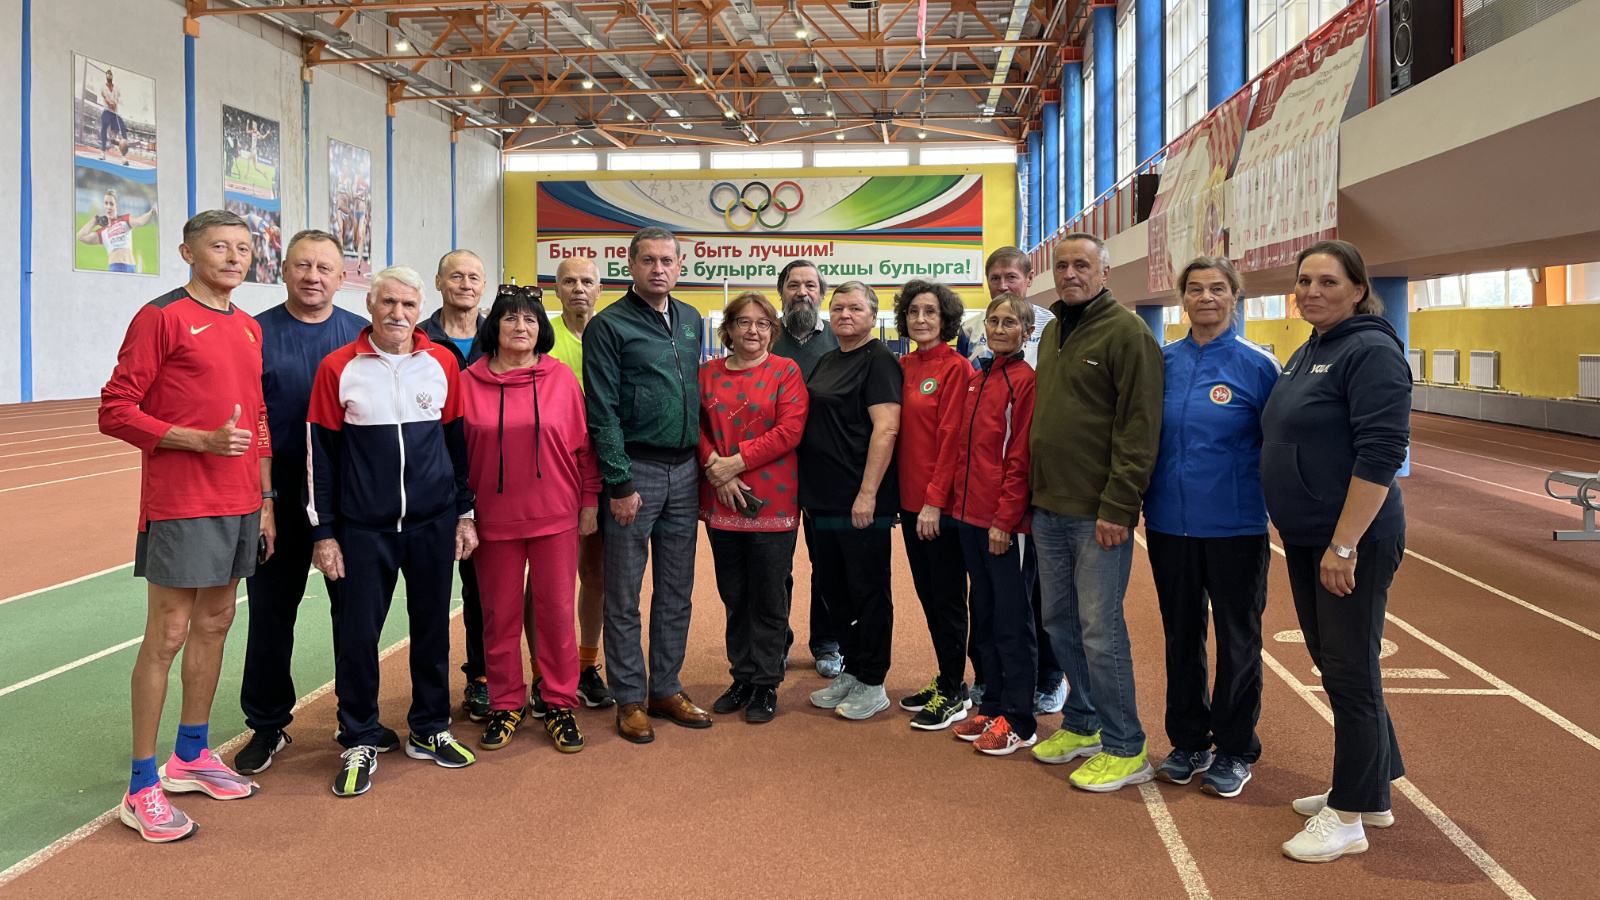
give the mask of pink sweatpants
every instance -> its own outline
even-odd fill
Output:
[[[578,546],[577,529],[551,535],[508,541],[483,541],[473,554],[482,603],[486,670],[493,709],[520,709],[525,703],[527,689],[521,655],[525,594],[524,572],[531,584],[531,607],[538,634],[536,656],[543,679],[541,695],[549,705],[570,708],[577,707],[576,689],[580,673],[574,608]]]

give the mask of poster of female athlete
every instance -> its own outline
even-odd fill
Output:
[[[81,270],[150,275],[159,274],[159,233],[157,217],[156,116],[155,80],[74,52],[73,57],[73,97],[75,269]]]
[[[223,163],[225,208],[246,219],[252,236],[253,261],[246,278],[246,282],[274,284],[280,281],[282,258],[280,156],[280,131],[278,122],[225,104],[222,108],[224,158]]]
[[[345,289],[366,290],[372,270],[371,197],[371,151],[330,138],[329,171],[330,213],[330,231],[340,241],[345,259]]]

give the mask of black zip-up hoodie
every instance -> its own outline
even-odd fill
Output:
[[[482,349],[475,338],[471,346],[469,354],[463,355],[443,327],[442,308],[417,325],[434,342],[450,351],[456,358],[459,368],[463,372],[483,355]],[[477,318],[478,331],[481,331],[485,317],[480,313]]]
[[[1354,315],[1319,337],[1316,333],[1289,358],[1262,412],[1263,445],[1260,471],[1270,517],[1287,544],[1320,547],[1331,544],[1352,476],[1390,487],[1388,497],[1361,540],[1383,539],[1405,532],[1405,520],[1401,492],[1395,477],[1408,454],[1412,382],[1402,343],[1391,325],[1377,314]]]

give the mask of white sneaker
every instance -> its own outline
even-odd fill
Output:
[[[1319,814],[1327,805],[1328,793],[1297,799],[1292,802],[1292,807],[1297,814],[1309,817]],[[1379,828],[1387,828],[1393,825],[1395,820],[1391,810],[1376,813],[1361,813],[1361,820],[1364,826]]]
[[[813,705],[825,709],[836,709],[859,682],[855,676],[847,673],[842,673],[827,686],[811,693],[810,698]]]
[[[1325,807],[1308,821],[1303,830],[1289,841],[1281,845],[1284,856],[1298,861],[1315,863],[1330,862],[1344,855],[1364,852],[1369,848],[1361,822],[1344,824],[1335,810]]]
[[[883,685],[868,685],[858,681],[846,697],[836,707],[835,712],[842,717],[853,720],[864,720],[888,708],[890,703]]]

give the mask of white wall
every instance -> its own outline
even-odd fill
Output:
[[[41,400],[95,396],[108,376],[127,324],[141,305],[185,282],[188,272],[177,252],[187,208],[182,4],[173,0],[33,0],[34,289],[33,310],[34,399]],[[328,229],[327,158],[330,137],[363,147],[373,152],[373,266],[384,266],[386,229],[385,97],[380,79],[353,67],[318,68],[311,86],[309,218],[306,210],[298,39],[252,17],[204,19],[196,49],[197,209],[222,205],[221,106],[226,104],[280,120],[284,236],[307,226]],[[71,54],[76,51],[156,79],[159,168],[160,276],[74,272],[71,128]],[[395,259],[430,276],[437,259],[450,248],[449,127],[445,113],[430,104],[402,103],[395,124]],[[457,199],[460,243],[482,255],[491,281],[500,277],[500,154],[489,132],[471,131],[459,138]],[[18,237],[16,215],[0,216],[0,404],[20,400]],[[18,209],[20,144],[0,141],[0,209]],[[0,0],[0,58],[18,60],[21,0]],[[20,71],[16,63],[0,67],[0,117],[15,124],[20,116]],[[254,313],[282,301],[282,287],[245,285],[234,296],[242,308]],[[361,311],[362,295],[345,290],[338,304]],[[438,296],[429,292],[428,310],[438,307]]]

